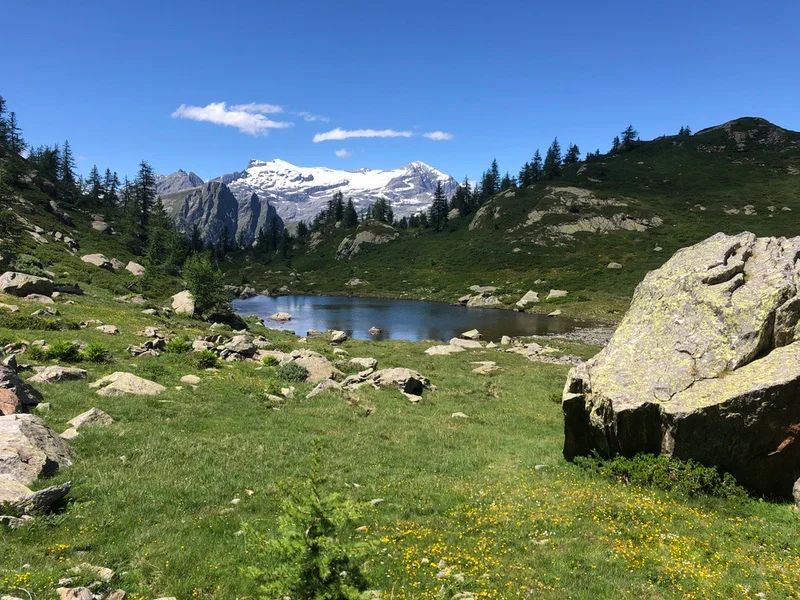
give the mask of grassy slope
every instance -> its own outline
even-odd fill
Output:
[[[366,514],[367,534],[381,548],[367,568],[373,585],[400,598],[439,598],[438,564],[443,559],[466,578],[453,589],[477,591],[485,598],[522,598],[534,591],[548,598],[633,597],[637,598],[728,597],[763,591],[774,599],[797,594],[800,559],[796,514],[786,505],[752,501],[694,500],[646,489],[632,488],[598,479],[561,459],[562,419],[558,402],[566,367],[532,363],[516,355],[486,350],[439,358],[424,355],[424,343],[349,341],[343,347],[353,356],[374,356],[382,366],[406,366],[423,372],[440,388],[413,406],[396,391],[360,390],[348,399],[336,392],[302,400],[310,385],[299,385],[299,397],[275,411],[265,402],[264,389],[270,370],[243,363],[223,366],[218,373],[198,372],[187,354],[133,359],[123,351],[144,325],[162,325],[176,334],[197,334],[201,323],[175,319],[169,324],[141,314],[137,308],[113,303],[97,289],[98,296],[60,307],[65,318],[77,320],[88,315],[119,326],[123,335],[113,338],[92,330],[57,332],[0,330],[2,338],[80,339],[108,344],[117,360],[111,365],[83,364],[92,380],[114,370],[128,370],[168,386],[168,391],[159,397],[98,398],[84,381],[39,387],[54,410],[44,418],[60,432],[71,417],[96,405],[117,419],[113,426],[85,430],[75,442],[76,464],[54,480],[74,483],[67,511],[0,535],[0,592],[22,582],[41,598],[54,598],[53,584],[72,566],[85,561],[112,567],[121,574],[117,584],[142,599],[171,594],[179,598],[253,598],[257,590],[238,570],[256,560],[248,539],[237,534],[246,522],[267,533],[274,529],[280,500],[277,484],[304,476],[310,466],[310,440],[320,438],[330,486],[360,500],[385,499]],[[471,360],[496,360],[506,370],[489,378],[471,374]],[[285,349],[298,344],[289,334],[254,327]],[[197,390],[178,390],[180,376],[191,373],[203,378]],[[313,340],[308,345],[333,357],[330,348]],[[456,410],[469,414],[468,420],[450,418]],[[586,357],[595,350],[584,346],[577,349]]]
[[[408,231],[391,244],[369,247],[351,261],[335,261],[336,248],[346,232],[338,229],[314,251],[303,252],[286,265],[276,260],[264,270],[263,259],[236,256],[228,268],[231,282],[252,281],[259,289],[286,286],[300,293],[335,293],[435,299],[450,302],[465,294],[471,284],[503,286],[502,297],[510,306],[529,288],[543,293],[552,288],[570,290],[569,297],[533,306],[533,310],[549,312],[558,306],[566,314],[617,321],[626,309],[634,288],[647,271],[659,267],[674,251],[720,231],[734,234],[746,229],[761,235],[797,235],[800,230],[800,174],[800,138],[800,133],[786,132],[786,139],[776,146],[762,145],[755,140],[778,130],[750,118],[736,122],[733,131],[759,131],[741,153],[722,128],[687,137],[664,138],[636,145],[631,151],[589,165],[580,175],[578,165],[565,168],[562,179],[517,191],[513,197],[498,196],[490,202],[501,210],[499,217],[470,232],[467,227],[471,217],[454,220],[443,233]],[[627,197],[632,214],[661,217],[665,224],[641,233],[578,234],[564,246],[534,244],[539,225],[511,233],[506,230],[522,223],[531,210],[543,205],[548,185],[588,188],[600,198]],[[727,215],[724,207],[741,209],[749,204],[754,206],[758,215]],[[541,225],[579,218],[580,214],[545,218]],[[370,283],[354,289],[344,284],[355,276]],[[605,268],[610,261],[623,263],[624,269],[617,271]],[[703,151],[710,146],[726,148],[717,152]],[[599,212],[624,212],[628,209],[604,209]],[[299,273],[299,279],[288,276],[291,271]],[[786,205],[792,212],[780,211]]]

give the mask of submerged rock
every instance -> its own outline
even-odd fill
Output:
[[[694,246],[678,251],[663,267],[648,274],[636,290],[631,307],[606,348],[588,362],[570,371],[562,402],[565,420],[565,457],[569,459],[596,451],[602,456],[662,453],[681,459],[693,459],[732,473],[740,483],[757,492],[788,497],[800,471],[800,269],[795,259],[800,255],[800,238],[758,238],[749,232],[733,236],[718,234]]]

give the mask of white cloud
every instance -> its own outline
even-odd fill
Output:
[[[281,105],[276,105],[260,103],[250,103],[246,104],[231,105],[230,109],[234,111],[241,111],[250,113],[265,114],[271,114],[282,113],[284,109]]]
[[[329,122],[330,120],[329,118],[321,115],[317,115],[306,111],[299,112],[291,113],[302,118],[308,122],[314,121]]]
[[[344,148],[341,149],[337,150],[336,149],[335,154],[337,157],[346,159],[352,157],[353,153]]]
[[[209,122],[220,125],[234,127],[243,133],[255,136],[267,135],[270,129],[279,129],[292,127],[293,123],[282,121],[274,121],[261,114],[260,110],[267,111],[281,107],[254,103],[243,105],[234,105],[228,108],[225,102],[209,103],[203,107],[182,104],[172,114],[172,118],[181,118],[204,122]]]
[[[387,138],[404,137],[406,138],[414,136],[411,131],[399,131],[390,129],[378,130],[371,129],[345,130],[338,128],[332,130],[324,133],[319,133],[314,136],[313,141],[315,143],[332,140],[343,140],[353,138]]]
[[[438,141],[442,141],[451,140],[454,138],[453,134],[437,130],[432,132],[426,133],[423,134],[423,137],[433,140]]]

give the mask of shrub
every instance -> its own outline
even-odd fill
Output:
[[[167,353],[180,354],[189,353],[192,349],[192,344],[186,337],[180,336],[172,339],[165,344],[164,351]]]
[[[295,362],[289,362],[278,368],[276,373],[277,377],[283,380],[291,382],[304,382],[308,376],[308,370],[301,365]]]
[[[269,367],[273,367],[278,366],[280,362],[278,358],[269,354],[262,359],[262,365]]]
[[[346,497],[333,493],[325,493],[322,488],[326,480],[320,473],[319,443],[315,441],[313,467],[310,475],[300,490],[286,490],[282,514],[279,518],[278,537],[269,540],[247,524],[245,530],[253,540],[252,553],[259,564],[245,568],[244,573],[258,583],[260,592],[264,597],[339,600],[354,600],[368,597],[363,593],[370,587],[362,571],[362,564],[375,549],[375,545],[359,538],[356,528],[362,508]]]
[[[56,340],[50,344],[47,350],[47,355],[49,358],[65,362],[76,362],[80,360],[81,356],[80,349],[75,343],[65,340]]]
[[[265,393],[273,395],[280,395],[282,386],[280,382],[274,378],[271,377],[267,379],[265,386]]]
[[[25,352],[25,356],[30,360],[37,362],[42,362],[47,360],[48,356],[47,352],[39,345],[33,345],[29,346]]]
[[[639,454],[632,458],[619,456],[608,460],[603,460],[596,457],[579,457],[575,462],[584,468],[614,481],[621,481],[626,484],[653,487],[666,491],[675,492],[689,496],[742,497],[746,495],[746,491],[736,483],[735,478],[728,473],[721,475],[716,468],[702,465],[692,460],[683,461],[662,455]]]
[[[48,331],[69,330],[79,329],[79,324],[72,321],[35,316],[27,316],[0,310],[0,327],[10,329],[21,330],[25,329],[30,330],[44,330]]]
[[[96,342],[92,342],[84,349],[81,355],[82,360],[97,363],[104,363],[111,362],[113,358],[109,350],[103,344]]]
[[[201,315],[216,311],[222,311],[229,310],[230,305],[227,293],[223,286],[221,272],[212,265],[209,255],[197,253],[189,257],[184,265],[183,274],[189,291],[194,299],[196,312]]]
[[[217,356],[210,350],[203,350],[203,351],[195,353],[194,360],[198,368],[203,369],[217,367],[218,362]]]
[[[43,264],[33,256],[26,254],[21,254],[12,263],[11,268],[16,271],[21,272],[40,277],[48,277],[44,270]]]

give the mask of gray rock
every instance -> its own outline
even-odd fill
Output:
[[[0,276],[0,292],[19,297],[25,297],[31,294],[39,294],[45,296],[49,296],[54,292],[53,283],[50,279],[35,276],[24,273],[9,271]]]
[[[36,374],[28,379],[29,382],[38,383],[49,384],[66,381],[85,379],[87,375],[87,371],[83,369],[53,365],[54,366],[38,367]]]
[[[427,354],[431,356],[446,355],[463,352],[465,351],[465,348],[455,345],[448,344],[446,345],[439,345],[433,346],[425,350],[425,354]]]
[[[606,348],[589,362],[571,370],[564,392],[565,439],[564,454],[568,459],[596,451],[602,456],[647,452],[694,460],[732,473],[741,484],[757,492],[786,497],[791,493],[800,460],[800,445],[794,442],[800,419],[800,343],[796,302],[800,271],[795,261],[800,252],[800,238],[758,238],[749,232],[733,236],[718,234],[690,248],[681,249],[661,268],[648,274],[635,292],[631,307]]]
[[[279,312],[273,314],[269,316],[269,319],[274,321],[281,322],[286,322],[291,320],[291,314],[284,312]]]
[[[28,294],[25,298],[25,300],[33,302],[37,302],[43,304],[54,304],[54,299],[50,296],[38,294]]]
[[[539,296],[537,292],[529,290],[516,302],[516,306],[520,308],[525,308],[529,304],[536,303],[540,302]]]
[[[306,398],[311,398],[315,396],[320,394],[329,389],[340,389],[341,385],[332,379],[325,379],[321,381],[307,394]]]
[[[67,423],[74,429],[79,430],[85,426],[98,425],[110,425],[114,423],[113,418],[99,408],[94,407],[72,419]]]
[[[81,259],[84,262],[95,266],[112,272],[114,271],[114,267],[111,261],[102,254],[97,253],[95,254],[84,255]]]
[[[416,396],[420,396],[425,388],[430,388],[430,381],[418,372],[410,369],[397,367],[377,371],[371,375],[370,380],[376,387],[386,388],[397,387],[404,393]]]
[[[129,373],[125,372],[115,372],[88,385],[91,388],[100,388],[97,393],[99,396],[115,396],[127,394],[138,395],[157,395],[167,390],[164,386]]]
[[[613,269],[618,270],[623,268],[623,267],[620,263],[614,262],[610,262],[607,266],[608,269]]]
[[[448,343],[452,346],[456,346],[461,347],[467,349],[471,349],[482,348],[482,344],[476,340],[472,340],[457,338],[453,337]]]
[[[129,261],[125,267],[125,271],[126,270],[135,276],[143,276],[145,273],[145,268],[141,264],[131,261]]]
[[[322,355],[316,352],[308,350],[295,350],[291,354],[285,355],[281,361],[281,365],[293,362],[305,367],[308,372],[307,382],[312,383],[318,383],[326,379],[341,379],[344,374],[340,371],[326,358]]]
[[[568,292],[564,290],[551,289],[546,299],[548,300],[565,297],[568,295]]]
[[[363,369],[373,369],[377,367],[378,361],[373,358],[359,358],[357,357],[349,359],[349,362],[362,368]]]
[[[192,316],[195,312],[195,302],[193,297],[190,292],[186,290],[173,295],[171,299],[172,300],[171,304],[172,308],[176,314]]]
[[[348,236],[343,239],[338,248],[336,258],[340,260],[345,259],[349,259],[360,253],[363,245],[379,245],[388,243],[399,237],[399,232],[393,227],[387,224],[376,221],[369,221],[360,225],[354,237],[352,238]]]
[[[107,335],[119,335],[120,333],[119,329],[115,326],[111,325],[101,325],[95,327],[96,330],[101,332]]]
[[[201,381],[200,377],[193,375],[186,375],[181,377],[180,381],[187,384],[192,385],[198,385]]]
[[[48,487],[29,494],[23,498],[13,503],[13,506],[25,514],[35,514],[45,512],[63,499],[69,492],[71,488],[71,481]]]
[[[59,469],[72,466],[72,451],[68,444],[63,440],[38,417],[30,414],[20,414],[0,417],[0,477],[4,477],[26,486],[34,482],[38,477],[54,475]]]
[[[9,365],[0,365],[0,391],[4,390],[12,393],[18,398],[21,405],[25,407],[29,407],[37,405],[42,399],[42,395],[34,388],[30,385],[26,383],[18,376],[15,361],[13,366],[9,360]]]
[[[345,342],[348,338],[347,332],[336,330],[332,330],[328,333],[330,334],[330,339],[331,343],[338,344]]]
[[[482,336],[477,329],[474,329],[464,332],[460,335],[460,338],[468,340],[480,340]]]

